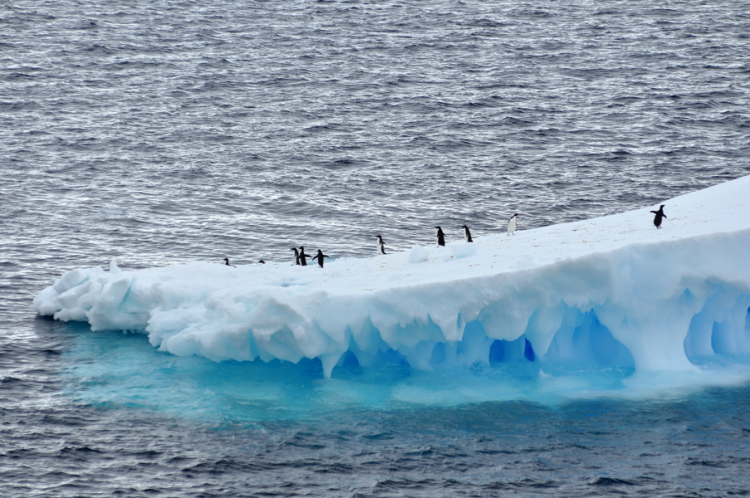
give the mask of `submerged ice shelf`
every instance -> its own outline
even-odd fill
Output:
[[[497,362],[548,362],[627,367],[641,372],[695,370],[691,358],[717,354],[731,356],[750,354],[750,176],[665,201],[667,218],[659,231],[652,224],[651,206],[622,214],[507,234],[476,237],[472,244],[457,240],[442,248],[416,246],[409,251],[364,259],[332,259],[324,269],[279,263],[233,267],[201,263],[123,272],[113,263],[108,273],[99,267],[70,271],[38,294],[33,303],[38,313],[62,320],[88,321],[93,330],[127,330],[147,333],[152,346],[179,356],[200,355],[214,360],[269,361],[276,358],[296,363],[303,358],[320,358],[326,378],[338,363],[355,359],[362,367],[396,361],[424,371]]]

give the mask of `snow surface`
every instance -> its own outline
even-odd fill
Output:
[[[332,259],[324,266],[295,267],[289,262],[233,267],[204,263],[122,272],[113,261],[108,273],[99,267],[70,271],[38,294],[33,303],[38,313],[62,320],[88,321],[93,330],[127,330],[147,333],[152,346],[179,356],[201,355],[216,361],[320,358],[326,378],[339,362],[356,360],[363,367],[396,361],[424,371],[503,362],[567,363],[632,368],[641,372],[698,370],[690,360],[716,354],[732,357],[750,354],[750,176],[662,202],[668,217],[659,231],[652,225],[654,206],[611,216],[506,234],[504,222],[498,222],[498,234],[474,238],[474,243],[457,240],[442,248],[415,246],[409,251],[363,259]]]

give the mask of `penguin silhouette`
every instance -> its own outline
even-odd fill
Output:
[[[460,227],[464,229],[464,235],[466,242],[473,242],[471,235],[471,234],[467,225],[463,225]]]
[[[319,267],[322,268],[324,267],[324,258],[328,258],[329,256],[323,254],[321,250],[319,249],[316,256],[313,257],[313,259],[318,261]]]
[[[309,257],[304,251],[304,247],[300,245],[299,259],[301,266],[307,266],[306,258]]]
[[[295,265],[300,265],[300,260],[299,253],[296,247],[294,247],[290,249],[293,251],[294,251]]]
[[[385,246],[385,243],[382,238],[381,235],[377,235],[377,243],[379,252],[384,255],[386,254],[384,246]]]
[[[667,218],[667,216],[663,211],[663,207],[664,209],[665,205],[661,205],[659,210],[657,211],[650,211],[650,212],[655,214],[655,216],[653,222],[656,228],[659,229],[661,225],[662,221],[662,218]]]
[[[445,246],[445,241],[444,234],[440,226],[436,226],[437,232],[438,245],[441,246]]]
[[[510,235],[514,235],[517,227],[517,223],[516,219],[518,215],[516,212],[510,219],[507,226],[507,234]]]

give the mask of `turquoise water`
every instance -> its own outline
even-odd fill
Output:
[[[64,353],[67,394],[78,401],[96,406],[140,408],[217,424],[250,423],[284,420],[312,420],[349,410],[380,410],[393,411],[440,407],[452,407],[490,402],[525,402],[555,409],[579,400],[616,399],[626,400],[679,399],[715,385],[746,385],[750,379],[750,370],[733,358],[722,365],[721,357],[700,358],[701,368],[697,373],[652,373],[635,375],[630,367],[604,367],[593,364],[531,361],[523,357],[465,368],[451,368],[422,371],[411,368],[393,352],[393,362],[365,368],[358,365],[355,357],[346,358],[335,368],[331,379],[324,379],[321,361],[304,359],[297,364],[276,360],[269,362],[214,362],[201,357],[180,357],[154,349],[143,334],[129,334],[116,331],[91,332],[87,324],[66,325],[73,346]]]
[[[133,457],[118,444],[110,451],[111,430],[97,423],[87,448],[88,467],[110,466],[108,455],[147,465],[136,472],[152,481],[162,471],[167,482],[200,481],[195,493],[211,493],[217,485],[237,493],[282,493],[293,479],[304,489],[325,494],[389,496],[402,493],[408,496],[490,496],[509,493],[531,496],[550,494],[559,496],[643,494],[698,495],[741,494],[750,484],[747,471],[750,460],[750,386],[738,380],[722,387],[703,386],[661,374],[638,379],[631,369],[574,366],[521,360],[450,371],[420,372],[396,363],[365,369],[350,361],[334,369],[333,379],[324,379],[320,362],[215,363],[200,357],[178,357],[156,351],[143,335],[90,331],[85,324],[55,324],[67,345],[60,357],[64,396],[80,407],[77,418],[118,420],[115,436],[131,425],[139,447],[152,448]],[[720,357],[702,366],[727,377]]]

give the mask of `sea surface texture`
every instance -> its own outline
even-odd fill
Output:
[[[441,225],[450,241],[461,238],[459,225],[468,224],[475,238],[503,232],[509,216],[519,213],[519,231],[658,205],[664,200],[750,174],[750,4],[740,0],[708,2],[586,1],[379,1],[54,2],[19,0],[0,4],[0,493],[3,497],[470,496],[725,496],[750,494],[750,386],[743,382],[686,389],[670,375],[652,375],[626,396],[605,395],[632,381],[632,370],[589,369],[552,393],[538,390],[539,369],[532,362],[425,373],[398,362],[374,368],[344,363],[326,380],[320,361],[218,362],[157,351],[143,334],[91,330],[88,324],[37,317],[31,300],[68,270],[98,266],[135,270],[185,263],[254,264],[259,260],[292,262],[291,246],[321,248],[332,258],[376,256],[375,236],[381,233],[392,253],[434,243],[434,226]],[[511,392],[486,402],[482,392]]]

